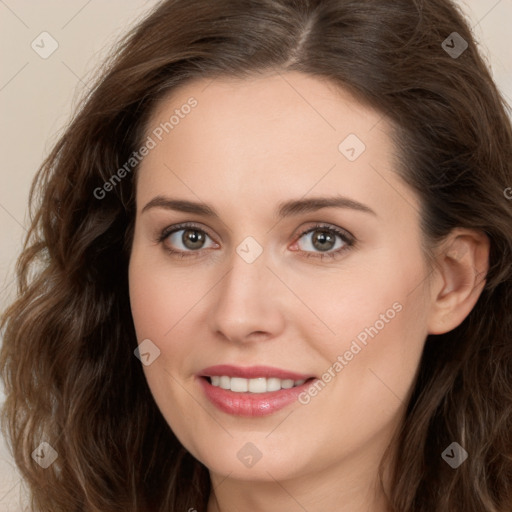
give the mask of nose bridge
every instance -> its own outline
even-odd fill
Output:
[[[254,237],[247,237],[234,249],[229,262],[230,270],[220,282],[212,315],[215,330],[221,332],[227,339],[242,341],[246,339],[254,332],[265,333],[269,336],[275,336],[282,327],[282,312],[278,304],[279,284],[274,275],[267,267],[269,263],[269,254]]]
[[[268,269],[268,252],[252,237],[248,237],[236,247],[230,259],[230,271],[221,287],[221,293],[220,302],[232,310],[236,309],[242,311],[247,307],[251,308],[254,314],[267,303],[269,279],[273,275]]]

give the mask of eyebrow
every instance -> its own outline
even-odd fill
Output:
[[[306,199],[290,200],[279,204],[277,211],[278,218],[282,218],[311,212],[326,208],[344,208],[367,213],[377,216],[377,214],[368,206],[356,201],[340,195],[332,197],[314,197]],[[142,209],[141,214],[153,208],[158,208],[196,214],[208,217],[221,218],[214,208],[207,204],[185,200],[170,198],[165,196],[159,195],[148,202]]]

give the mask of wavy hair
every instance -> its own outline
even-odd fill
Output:
[[[461,12],[450,0],[168,0],[160,3],[117,44],[59,141],[39,169],[30,190],[30,228],[16,267],[19,294],[2,316],[3,343],[0,354],[0,370],[7,397],[2,409],[2,428],[22,477],[29,487],[31,512],[164,512],[194,509],[204,512],[211,488],[208,470],[181,445],[159,411],[134,352],[137,342],[130,310],[127,271],[133,233],[136,168],[100,199],[96,193],[141,145],[150,114],[167,93],[195,78],[235,77],[246,78],[271,70],[296,70],[330,82],[353,93],[357,99],[381,112],[397,127],[393,139],[401,158],[396,171],[420,197],[422,228],[426,248],[432,248],[456,226],[484,231],[491,241],[489,270],[481,297],[462,324],[444,335],[428,335],[399,436],[398,456],[393,464],[389,506],[395,512],[511,512],[512,504],[512,202],[503,191],[512,186],[512,132],[507,105],[497,89]],[[455,471],[441,458],[442,451],[455,440],[470,454],[467,460]],[[43,470],[30,455],[45,440],[59,455],[51,466]],[[469,45],[461,55],[453,55],[454,31]]]

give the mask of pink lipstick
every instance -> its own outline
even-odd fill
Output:
[[[270,415],[280,410],[297,400],[298,395],[306,389],[316,377],[313,376],[266,366],[241,367],[230,365],[218,365],[203,369],[198,375],[199,382],[206,396],[217,408],[226,413],[237,416],[256,417]]]

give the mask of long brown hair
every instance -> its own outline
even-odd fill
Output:
[[[3,344],[0,355],[0,369],[7,397],[1,423],[16,462],[31,492],[32,509],[39,512],[204,511],[211,488],[207,469],[185,450],[167,425],[152,397],[138,359],[133,354],[137,344],[129,304],[127,271],[134,221],[134,168],[106,194],[96,194],[141,146],[150,113],[166,93],[192,79],[225,76],[248,77],[267,70],[297,70],[335,83],[382,113],[398,127],[394,139],[401,156],[399,173],[421,199],[424,242],[430,249],[456,226],[483,230],[491,240],[490,265],[484,289],[475,307],[460,326],[444,335],[428,336],[399,438],[399,455],[395,462],[389,504],[395,512],[511,512],[512,503],[512,203],[503,192],[512,185],[512,132],[506,106],[481,58],[465,18],[450,0],[164,0],[120,42],[65,132],[39,170],[30,191],[31,226],[17,266],[18,298],[2,315]],[[440,457],[444,449],[456,440],[470,454],[455,471]],[[44,470],[30,455],[45,440],[59,455],[53,464]]]

